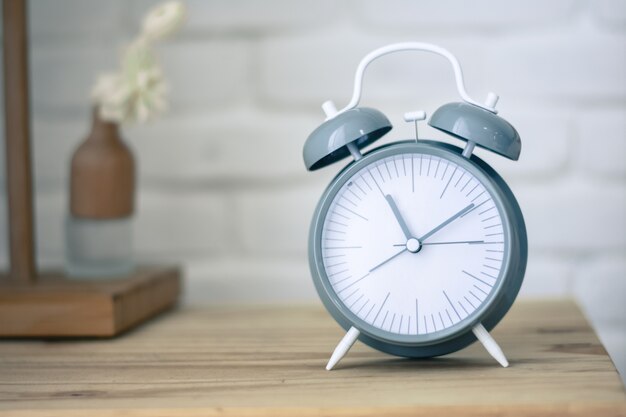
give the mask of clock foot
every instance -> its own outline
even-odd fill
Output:
[[[472,329],[473,333],[477,338],[483,345],[490,355],[504,367],[508,367],[509,363],[503,352],[493,337],[489,333],[481,323],[477,323]]]
[[[360,334],[359,330],[354,327],[351,327],[346,334],[339,343],[333,352],[329,361],[326,366],[326,370],[330,370],[345,356],[357,339]]]

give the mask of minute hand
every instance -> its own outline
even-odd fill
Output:
[[[418,238],[419,241],[422,242],[455,220],[462,215],[470,210],[474,207],[473,202],[466,207],[461,210],[427,233],[421,237]]]

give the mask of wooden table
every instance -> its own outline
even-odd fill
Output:
[[[495,335],[510,359],[511,367],[503,369],[477,345],[443,358],[424,360],[409,360],[388,356],[358,344],[333,372],[324,371],[324,365],[342,332],[326,312],[319,306],[181,308],[117,339],[0,342],[0,416],[167,416],[311,416],[316,415],[367,416],[530,415],[626,416],[626,396],[617,372],[603,347],[575,304],[568,301],[549,302],[518,302],[496,330]]]

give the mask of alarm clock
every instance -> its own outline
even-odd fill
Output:
[[[314,212],[309,235],[309,265],[316,289],[326,309],[347,332],[332,354],[325,369],[331,370],[357,340],[385,353],[414,358],[439,356],[459,350],[478,340],[503,367],[509,366],[506,357],[490,333],[511,307],[523,281],[527,260],[527,234],[521,210],[512,192],[500,175],[485,162],[472,153],[476,145],[512,160],[518,160],[521,149],[521,140],[515,128],[496,113],[497,94],[489,93],[485,103],[476,102],[466,93],[460,62],[448,51],[433,44],[409,42],[385,46],[365,56],[357,68],[352,99],[346,107],[338,111],[330,100],[322,105],[328,119],[306,139],[303,152],[306,169],[313,171],[348,157],[353,159],[332,181],[323,194]],[[428,120],[428,125],[466,143],[461,147],[418,137],[418,121],[427,119],[425,111],[406,112],[404,120],[415,123],[416,138],[399,141],[362,153],[362,149],[378,140],[392,129],[389,120],[379,110],[359,106],[363,75],[369,63],[383,55],[400,51],[424,51],[444,56],[452,66],[461,101],[445,104],[437,109]]]

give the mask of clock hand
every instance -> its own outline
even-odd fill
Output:
[[[370,269],[370,273],[387,263],[397,257],[403,253],[408,250],[406,247],[405,248],[395,254],[389,258],[385,260],[377,265]]]
[[[466,207],[461,210],[445,221],[418,239],[421,243],[422,242],[443,228],[470,210],[474,207],[473,202]]]
[[[440,245],[459,244],[480,244],[485,242],[482,240],[476,240],[474,241],[461,241],[441,242],[432,242],[428,243],[428,242],[421,244],[424,245]]]
[[[439,242],[428,242],[422,243],[422,247],[424,245],[439,245],[460,244],[479,244],[486,243],[482,240],[475,240],[471,241],[461,241]],[[394,244],[393,246],[397,247],[406,246],[405,242],[404,244]]]
[[[389,205],[394,215],[404,234],[407,240],[413,237],[396,204],[394,200],[391,195],[387,194],[385,198]]]

